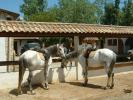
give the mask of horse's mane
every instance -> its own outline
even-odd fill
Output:
[[[49,50],[57,48],[57,45],[55,44],[53,45],[52,45],[48,47],[44,48],[47,50]]]
[[[79,55],[78,51],[74,51],[70,52],[71,53],[66,54],[66,59],[78,57]]]

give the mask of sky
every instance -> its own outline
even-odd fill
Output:
[[[0,0],[0,8],[5,9],[10,11],[15,12],[21,15],[19,16],[22,17],[23,17],[23,15],[20,11],[19,9],[21,4],[22,5],[23,4],[23,0]],[[48,7],[50,7],[58,3],[58,1],[56,0],[48,0]]]

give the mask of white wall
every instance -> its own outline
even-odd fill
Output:
[[[107,48],[111,49],[112,50],[117,53],[118,53],[118,38],[106,38],[105,41],[104,47]],[[108,43],[108,39],[117,39],[117,45],[115,46],[109,46]],[[125,43],[127,39],[128,38],[121,38],[123,42],[123,49],[124,53],[127,53],[127,46],[126,48]]]
[[[6,48],[5,50],[6,46],[6,42],[5,44],[6,41],[6,38],[4,37],[0,37],[0,61],[6,61]]]
[[[118,39],[116,38],[106,38],[105,41],[104,47],[107,48],[111,49],[112,50],[116,53],[118,53],[118,42],[117,40],[117,45],[115,46],[109,46],[108,43],[108,39]]]
[[[0,37],[0,61],[6,61],[6,37]],[[0,66],[0,72],[6,72],[6,66]]]

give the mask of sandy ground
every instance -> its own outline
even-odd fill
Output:
[[[115,85],[114,89],[111,89],[105,90],[101,87],[106,85],[106,78],[105,76],[101,77],[90,77],[89,80],[87,87],[82,86],[83,80],[79,81],[67,82],[63,83],[59,83],[49,84],[50,89],[49,90],[45,90],[39,86],[34,86],[34,91],[37,93],[34,95],[30,95],[26,93],[27,89],[25,87],[24,92],[24,94],[17,96],[17,93],[15,88],[4,89],[0,89],[0,100],[133,100],[133,72],[128,73],[120,74],[115,75]],[[125,93],[124,90],[127,89],[132,90],[132,92],[130,93]]]

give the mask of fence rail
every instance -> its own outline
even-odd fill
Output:
[[[19,65],[19,61],[0,61],[0,66],[8,66],[11,67],[9,65]],[[131,62],[117,62],[115,65],[115,67],[120,67],[133,66],[133,61],[129,61]],[[94,68],[90,67],[89,70],[98,70],[104,68],[102,66],[100,67],[96,67]],[[53,62],[61,62],[61,59],[53,59]],[[12,66],[14,67],[16,66]]]
[[[0,61],[0,66],[5,66],[8,65],[6,66],[11,65],[19,65],[19,61]],[[61,62],[61,59],[59,58],[57,59],[53,59],[53,62]]]

